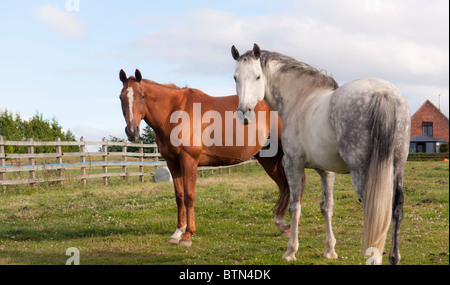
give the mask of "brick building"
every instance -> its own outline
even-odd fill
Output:
[[[437,107],[428,100],[414,113],[411,119],[411,135],[410,152],[438,152],[440,144],[449,140],[449,118],[442,113]]]

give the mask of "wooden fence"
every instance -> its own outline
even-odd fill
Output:
[[[138,176],[140,182],[144,182],[144,176],[153,176],[158,168],[166,165],[158,151],[157,144],[130,143],[125,140],[121,142],[112,142],[105,139],[101,141],[85,141],[83,137],[78,141],[62,141],[58,138],[54,141],[35,141],[31,139],[24,141],[5,141],[0,135],[0,186],[28,184],[33,188],[37,183],[48,182],[62,182],[69,178],[65,175],[66,170],[71,170],[70,178],[81,181],[81,186],[86,186],[88,179],[103,178],[103,185],[108,185],[108,178],[113,177],[121,177],[124,181],[131,176]],[[28,147],[28,153],[5,153],[5,146],[24,146]],[[223,169],[228,169],[228,174],[233,166],[224,166],[222,167],[199,167],[200,177],[206,171],[212,172],[217,169],[220,175]],[[35,153],[35,146],[55,146],[55,153]],[[62,146],[79,146],[79,152],[62,152]],[[108,146],[121,146],[121,152],[108,152]],[[101,146],[98,152],[87,151],[86,146]],[[38,172],[45,173],[52,172],[51,176],[35,177]],[[128,147],[137,147],[139,152],[127,152]],[[109,172],[108,168],[121,168],[120,172]],[[145,172],[143,166],[153,168],[153,172]],[[240,164],[257,163],[255,159]],[[101,170],[100,173],[90,173],[92,169]],[[22,173],[29,173],[25,179]],[[145,152],[144,149],[151,149]]]

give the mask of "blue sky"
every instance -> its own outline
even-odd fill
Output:
[[[193,87],[215,96],[235,94],[233,77],[235,63],[230,54],[230,47],[235,44],[242,53],[257,43],[264,49],[283,53],[327,71],[341,84],[357,78],[372,76],[383,78],[395,84],[407,99],[413,114],[427,98],[438,106],[441,93],[441,110],[449,116],[449,2],[445,0],[307,0],[255,1],[107,1],[71,0],[34,1],[9,1],[1,4],[0,23],[2,30],[0,34],[0,108],[16,112],[26,119],[38,112],[48,119],[55,117],[65,129],[70,129],[78,140],[82,135],[87,140],[99,140],[110,135],[123,138],[125,125],[118,97],[122,86],[117,75],[122,68],[131,76],[138,67],[144,77],[155,81]],[[73,9],[78,2],[79,10]]]

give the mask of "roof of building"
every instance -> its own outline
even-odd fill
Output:
[[[410,139],[410,142],[447,142],[444,140],[432,137],[425,135],[419,135],[421,136],[417,136]]]
[[[417,114],[419,110],[421,110],[424,106],[428,104],[432,106],[438,113],[440,115],[445,119],[443,120],[449,121],[449,118],[435,105],[430,101],[428,100],[426,100],[421,106],[412,116],[413,117]]]

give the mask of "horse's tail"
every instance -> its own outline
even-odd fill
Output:
[[[366,170],[366,178],[365,191],[363,194],[364,216],[364,227],[363,231],[364,253],[369,255],[372,251],[366,252],[368,248],[376,248],[379,254],[376,263],[381,263],[381,259],[383,252],[386,238],[392,215],[393,183],[393,153],[396,124],[395,108],[389,93],[385,92],[380,94],[374,94],[370,105],[370,109],[368,113],[370,117],[370,127],[371,155]]]

